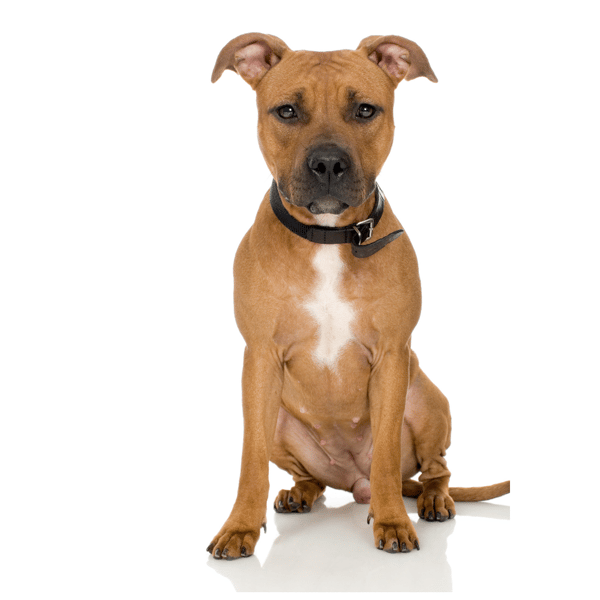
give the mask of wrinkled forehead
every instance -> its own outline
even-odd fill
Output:
[[[383,104],[393,99],[394,87],[390,80],[380,68],[358,52],[349,50],[328,52],[299,51],[290,53],[268,72],[256,89],[259,103],[264,102],[274,104],[287,102],[305,105],[310,110],[323,103],[332,102],[340,103],[351,101],[373,102]]]

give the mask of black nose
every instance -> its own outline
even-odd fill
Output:
[[[340,179],[350,167],[351,162],[347,153],[340,148],[334,146],[318,147],[308,156],[307,163],[310,170],[319,180],[325,182]]]

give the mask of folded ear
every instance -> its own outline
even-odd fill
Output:
[[[363,52],[367,57],[385,71],[390,77],[396,86],[404,79],[409,80],[424,76],[434,83],[438,81],[423,50],[415,43],[402,37],[390,35],[391,36],[371,36],[362,40],[358,46],[357,51]]]
[[[254,89],[268,70],[277,64],[286,52],[291,51],[282,40],[272,35],[257,33],[248,33],[232,39],[221,51],[217,59],[212,75],[212,83],[216,82],[227,68],[236,72]]]

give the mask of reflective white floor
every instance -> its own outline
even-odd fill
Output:
[[[365,523],[369,506],[356,504],[349,493],[328,489],[309,514],[273,514],[269,516],[269,530],[259,541],[255,555],[247,559],[232,561],[218,561],[206,554],[206,564],[216,575],[210,578],[212,591],[361,592],[368,591],[391,592],[442,592],[455,591],[464,592],[488,589],[492,580],[496,592],[503,584],[497,577],[509,568],[510,554],[510,495],[490,502],[457,504],[457,518],[443,523],[429,523],[417,518],[416,500],[405,499],[408,512],[415,525],[421,545],[421,551],[407,554],[389,554],[376,550],[373,545],[372,528]]]

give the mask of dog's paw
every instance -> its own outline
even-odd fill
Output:
[[[383,550],[389,553],[407,553],[414,549],[420,550],[419,542],[413,525],[407,515],[405,518],[402,517],[387,519],[379,521],[375,518],[373,528],[375,547],[380,550]],[[368,515],[367,522],[370,523],[371,519],[374,519],[374,514],[371,507]]]
[[[274,504],[274,509],[279,513],[288,513],[292,512],[305,513],[310,512],[315,501],[323,492],[324,486],[308,481],[303,481],[298,483],[290,490],[281,490],[276,497]]]
[[[432,490],[421,493],[417,501],[417,509],[419,517],[428,521],[438,521],[442,522],[453,518],[456,513],[455,504],[451,497],[446,493],[439,490]]]
[[[226,523],[219,533],[207,548],[207,550],[214,558],[219,559],[233,560],[238,558],[249,557],[254,553],[254,549],[260,535],[260,529],[246,527],[240,523]],[[266,530],[266,522],[261,526]]]

